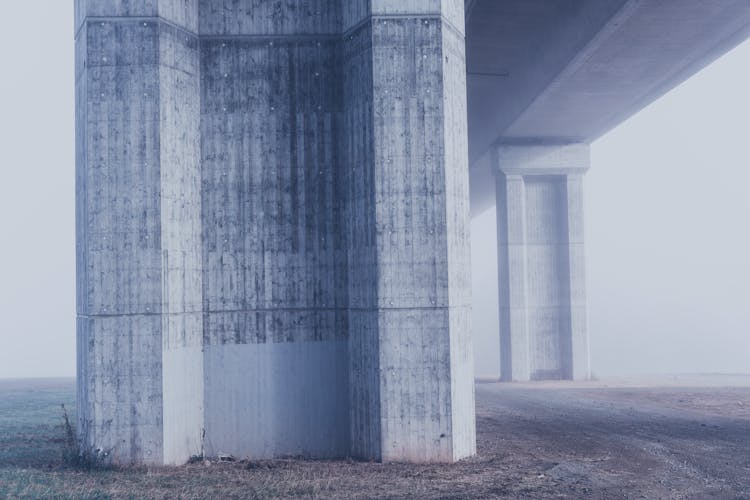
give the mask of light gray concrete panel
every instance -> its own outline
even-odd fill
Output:
[[[349,452],[347,367],[346,354],[348,348],[345,340],[328,341],[209,345],[205,349],[206,393],[206,423],[205,446],[208,457],[224,453],[240,458],[254,459],[293,456],[328,458],[345,456]]]
[[[204,420],[204,357],[202,345],[196,345],[174,349],[164,349],[162,353],[163,417],[163,432],[164,464],[179,465],[184,464],[190,457],[201,456],[204,450],[203,432],[205,427]],[[202,319],[198,314],[194,317],[181,314],[180,318],[190,318],[192,327],[171,323],[168,328],[172,331],[178,328],[185,333],[200,333],[202,329]],[[165,320],[171,319],[166,315]]]

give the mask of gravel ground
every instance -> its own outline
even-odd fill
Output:
[[[593,498],[750,498],[750,387],[722,387],[722,377],[706,377],[698,381],[688,378],[682,382],[696,386],[682,387],[679,379],[613,383],[592,383],[478,384],[477,390],[480,455],[498,454],[504,461],[527,471],[526,481],[536,482],[532,491],[512,493],[517,498],[544,498],[589,496]]]

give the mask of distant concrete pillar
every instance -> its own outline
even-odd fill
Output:
[[[344,47],[347,172],[348,197],[347,216],[349,251],[351,440],[353,455],[370,460],[451,462],[475,453],[473,374],[470,331],[470,294],[467,139],[463,0],[403,2],[399,0],[344,1]]]
[[[589,146],[585,144],[561,145],[502,145],[498,147],[494,166],[497,183],[497,220],[501,379],[505,381],[556,379],[586,379],[590,377],[589,350],[586,317],[585,273],[583,221],[583,176],[590,166]]]

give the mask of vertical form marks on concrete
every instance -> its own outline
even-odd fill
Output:
[[[568,258],[570,312],[571,350],[572,364],[569,368],[569,372],[574,380],[590,378],[590,353],[587,322],[587,307],[585,274],[583,172],[567,174],[566,189],[567,202]]]
[[[582,178],[589,165],[589,145],[527,145],[500,145],[497,150],[498,268],[499,294],[501,379],[507,380],[554,379],[586,379],[589,375],[588,340],[586,329],[583,236]]]
[[[201,196],[200,133],[200,73],[198,36],[168,23],[160,23],[159,87],[160,121],[162,301],[162,350],[164,463],[176,464],[202,452],[204,373],[202,348],[203,332],[202,305]]]
[[[201,3],[201,39],[202,86],[201,122],[203,185],[204,346],[206,365],[206,452],[265,458],[287,455],[334,457],[348,454],[348,380],[346,366],[346,253],[340,221],[342,205],[338,140],[341,110],[341,66],[339,37],[330,35],[330,23],[338,24],[337,9],[307,16],[299,1],[280,9],[281,3],[264,2],[248,9],[234,3],[229,16],[219,4]]]
[[[529,176],[524,179],[526,218],[526,235],[525,246],[527,263],[526,306],[531,373],[533,379],[570,379],[568,367],[570,357],[569,296],[567,237],[567,201],[565,195],[565,176]]]
[[[87,44],[79,41],[78,37],[87,38],[87,30],[83,26],[75,39],[75,181],[76,196],[75,198],[76,240],[76,352],[77,366],[76,370],[77,392],[77,429],[82,436],[86,433],[82,432],[86,420],[93,417],[93,402],[88,396],[91,389],[90,385],[89,370],[88,340],[84,334],[86,322],[83,317],[88,311],[88,303],[89,295],[86,289],[88,271],[86,243],[88,234],[85,223],[87,202],[86,196],[88,191],[87,182],[88,174],[85,166],[87,161],[87,134],[91,129],[86,125],[88,80],[85,64],[87,49]],[[78,9],[76,3],[76,14]]]
[[[498,283],[500,339],[500,368],[502,380],[529,380],[529,344],[526,307],[526,295],[527,265],[525,247],[525,227],[526,221],[525,196],[523,179],[520,175],[498,174],[496,178],[497,184],[497,196],[496,200],[497,216]]]
[[[351,379],[353,423],[353,449],[361,448],[365,457],[385,460],[452,461],[474,452],[473,385],[469,344],[466,222],[468,215],[465,96],[463,48],[463,34],[454,27],[462,22],[449,22],[439,3],[404,11],[403,4],[382,1],[371,3],[371,18],[346,36],[347,52],[362,57],[363,71],[372,73],[372,89],[351,87],[350,98],[368,99],[362,92],[372,92],[372,129],[366,136],[349,135],[350,147],[373,155],[360,165],[370,170],[349,184],[351,190],[368,181],[373,184],[362,186],[375,199],[359,201],[350,207],[373,212],[362,219],[348,214],[349,225],[372,224],[371,228],[356,227],[374,240],[365,253],[352,252],[352,267],[370,270],[376,277],[373,293],[366,302],[367,308],[350,330]],[[368,382],[377,376],[379,395]],[[354,286],[349,293],[362,293],[362,287]],[[363,236],[350,230],[350,237]]]
[[[85,23],[78,36],[78,117],[77,190],[78,336],[79,360],[79,429],[87,442],[108,452],[119,462],[160,463],[162,459],[161,311],[162,307],[159,137],[160,125],[158,61],[159,57],[159,29],[157,23],[115,19]]]
[[[308,36],[334,35],[338,37],[341,33],[341,4],[353,0],[246,0],[222,1],[201,0],[199,4],[199,30],[201,35],[280,36],[288,35],[293,37]]]
[[[443,40],[442,60],[444,79],[443,92],[444,132],[446,172],[446,228],[449,269],[448,284],[450,319],[451,384],[453,453],[454,459],[475,455],[476,449],[473,355],[471,333],[471,324],[470,227],[469,213],[468,138],[465,49],[465,38],[462,31],[458,31],[451,25],[444,25],[442,30]],[[459,26],[463,27],[464,3],[446,1],[447,19],[451,19]]]
[[[201,0],[74,0],[75,22],[75,32],[84,25],[86,19],[109,18],[150,18],[154,20],[158,18],[194,34],[198,34],[198,7]]]
[[[376,285],[378,277],[378,264],[376,222],[375,166],[372,29],[369,22],[344,35],[343,49],[344,117],[340,144],[342,149],[342,179],[346,187],[344,219],[345,234],[348,251],[347,263],[348,281],[348,331],[349,401],[351,453],[355,456],[376,459],[381,458],[381,429],[379,417],[381,411],[379,322]]]
[[[200,451],[202,420],[201,290],[198,101],[199,76],[197,35],[179,26],[188,22],[197,2],[164,0],[134,2],[76,1],[77,115],[77,223],[79,431],[87,444],[100,449],[118,463],[177,463]]]

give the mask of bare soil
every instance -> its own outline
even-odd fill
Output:
[[[113,498],[490,498],[543,499],[547,498],[750,499],[750,377],[729,378],[704,376],[577,383],[551,382],[523,384],[478,383],[476,390],[477,408],[478,456],[452,465],[385,464],[351,461],[327,461],[283,460],[222,462],[210,461],[173,468],[128,468],[80,472],[64,465],[56,451],[62,436],[53,400],[58,397],[68,401],[73,395],[72,386],[37,388],[29,393],[29,387],[0,385],[0,497]]]
[[[696,498],[750,499],[750,387],[721,387],[721,377],[708,378],[695,387],[681,387],[679,381],[663,382],[660,387],[647,386],[648,381],[637,383],[591,383],[481,384],[477,386],[477,402],[480,456],[494,456],[518,476],[508,496],[514,498]]]

